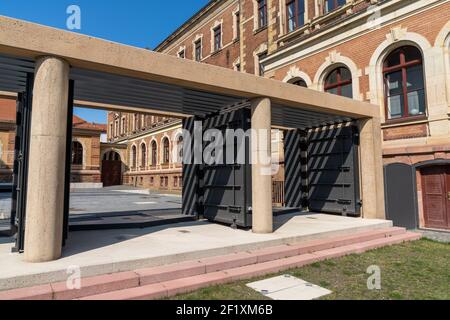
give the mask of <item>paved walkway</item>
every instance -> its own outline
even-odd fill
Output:
[[[416,232],[422,233],[423,236],[428,239],[444,243],[450,243],[450,230],[446,232],[442,231],[443,232],[439,231],[428,230],[418,229],[420,230],[416,230]]]
[[[106,228],[113,228],[121,224],[132,225],[136,223],[142,223],[146,226],[150,226],[157,225],[160,221],[168,219],[177,222],[181,222],[189,220],[187,217],[181,215],[181,195],[160,193],[127,186],[117,186],[108,188],[94,189],[79,189],[71,191],[70,200],[70,224],[74,230],[87,229],[100,226]],[[0,193],[0,232],[9,230],[10,225],[9,219],[11,207],[11,193]]]
[[[254,234],[250,231],[233,229],[229,227],[204,221],[199,221],[141,229],[110,230],[98,231],[83,231],[71,233],[63,253],[63,258],[49,263],[31,264],[23,262],[21,255],[11,253],[12,242],[0,238],[0,290],[65,280],[67,276],[67,268],[71,266],[80,266],[82,276],[91,276],[155,266],[249,250],[334,236],[392,226],[392,222],[381,220],[369,220],[321,214],[292,214],[275,217],[276,232],[272,234]]]

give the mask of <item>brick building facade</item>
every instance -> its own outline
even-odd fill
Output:
[[[101,183],[100,160],[101,135],[106,132],[106,126],[88,122],[74,115],[73,121],[72,163],[71,178],[71,183],[80,183],[93,185]],[[0,99],[0,183],[11,183],[14,163],[14,156],[16,129],[16,101],[7,99]]]
[[[416,187],[420,227],[450,229],[450,163],[450,1],[445,0],[213,0],[197,13],[157,47],[155,51],[266,77],[379,105],[382,122],[384,164],[401,163],[416,166]],[[165,132],[170,135],[171,127]]]

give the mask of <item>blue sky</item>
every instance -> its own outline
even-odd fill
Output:
[[[77,32],[134,46],[152,49],[162,41],[197,11],[209,1],[207,0],[175,0],[169,1],[153,0],[43,0],[0,0],[0,14],[46,25],[66,30],[66,21],[69,16],[65,10],[71,5],[78,5],[81,10],[81,30],[77,30]],[[106,117],[105,112],[76,108],[76,114],[89,121],[100,123],[106,123]]]

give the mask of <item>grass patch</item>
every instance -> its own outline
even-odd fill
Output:
[[[420,240],[399,245],[383,248],[358,255],[353,255],[312,264],[301,268],[291,270],[279,274],[290,274],[333,291],[333,294],[322,298],[326,300],[405,300],[436,300],[450,300],[450,245],[427,240]],[[258,280],[269,278],[276,275],[269,275],[261,278],[205,288],[192,293],[179,296],[172,298],[178,300],[264,300],[265,297],[247,287],[246,284]],[[367,290],[367,280],[369,276],[366,272],[367,268],[373,265],[379,266],[381,270],[381,290]]]

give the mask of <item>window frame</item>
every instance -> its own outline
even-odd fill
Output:
[[[134,145],[132,146],[131,155],[131,167],[132,169],[136,169],[137,167],[137,149],[136,145]]]
[[[163,159],[162,163],[165,164],[169,164],[170,162],[170,142],[168,138],[167,137],[163,139]]]
[[[216,26],[215,26],[212,31],[213,31],[213,52],[217,52],[221,50],[222,48],[222,25],[220,24]],[[218,40],[217,38],[218,36]]]
[[[141,146],[141,168],[145,168],[147,163],[147,147],[145,143],[142,143]]]
[[[158,158],[158,146],[156,141],[154,139],[151,143],[151,165],[153,166],[157,166]]]
[[[338,90],[336,95],[343,97],[342,92],[342,87],[346,85],[353,85],[353,80],[351,76],[349,80],[342,80],[341,75],[341,71],[342,69],[346,69],[352,77],[352,74],[350,70],[350,69],[345,66],[337,66],[329,71],[325,77],[324,80],[324,92],[326,92],[332,94],[334,94],[327,91],[333,89],[337,88]],[[332,85],[327,84],[327,80],[331,75],[336,69],[337,71],[337,78],[335,83],[331,84]],[[352,99],[354,93],[352,87]]]
[[[72,141],[72,160],[71,164],[75,166],[83,166],[84,160],[84,149],[82,144],[78,141]],[[75,161],[75,160],[79,160],[80,161]],[[76,145],[77,147],[77,148],[75,147]]]
[[[286,25],[287,33],[291,33],[305,25],[305,21],[306,9],[305,0],[290,0],[286,0]],[[302,1],[303,5],[303,20],[301,24],[299,22],[299,17],[301,16],[299,10],[299,5],[300,1]],[[294,14],[293,19],[289,19],[289,11],[288,9],[290,5],[291,5],[294,4]],[[289,26],[290,24],[288,23],[292,20],[293,20],[295,24],[295,25],[294,29],[290,30]]]
[[[202,58],[203,45],[202,44],[202,40],[201,38],[194,41],[194,60],[197,62],[201,62]]]
[[[336,10],[344,6],[345,6],[346,2],[342,3],[344,4],[339,4],[338,0],[332,0],[333,2],[333,8],[329,10],[327,10],[327,6],[326,5],[328,1],[329,0],[325,0],[324,3],[323,10],[324,14],[327,14]]]
[[[268,23],[268,15],[267,4],[267,0],[256,0],[257,16],[258,19],[257,24],[258,29],[261,29],[267,27]]]
[[[395,122],[401,122],[410,120],[426,118],[427,106],[425,76],[422,52],[416,46],[407,45],[395,49],[388,54],[385,58],[382,65],[383,86],[384,92],[385,121],[390,123]],[[417,66],[421,66],[423,86],[413,91],[424,91],[424,113],[416,115],[409,115],[409,110],[408,89],[407,82],[408,78],[407,73],[408,69]],[[402,93],[398,95],[403,97],[403,101],[402,117],[390,118],[389,109],[389,92],[387,80],[386,76],[394,72],[397,72],[401,70],[402,78]],[[417,50],[420,54],[420,59],[416,59],[408,62],[406,62],[405,51],[409,46]],[[399,55],[399,64],[391,67],[386,67],[386,62],[390,57],[398,52]]]

